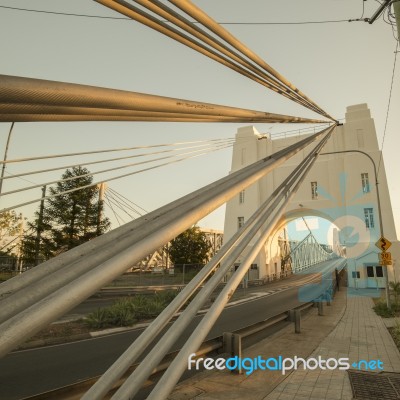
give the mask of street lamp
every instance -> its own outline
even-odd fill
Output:
[[[379,186],[377,170],[375,162],[371,156],[367,153],[363,151],[359,150],[345,150],[339,151],[322,153],[319,155],[328,155],[344,153],[360,153],[368,157],[372,163],[374,170],[375,180],[377,199],[378,212],[379,216],[380,232],[380,237],[384,237],[384,233],[382,217],[380,198],[379,190]],[[388,284],[389,284],[388,279],[388,266],[386,266],[386,288],[385,286],[387,308],[390,308],[389,287]]]

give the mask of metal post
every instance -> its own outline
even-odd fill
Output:
[[[318,309],[318,314],[319,316],[323,316],[324,315],[323,312],[323,301],[322,297],[321,297],[317,299]]]
[[[368,21],[369,24],[373,24],[378,17],[383,13],[386,7],[390,5],[391,0],[384,0],[384,1],[377,10],[374,14]]]
[[[295,333],[301,333],[301,314],[300,310],[294,310],[294,315],[295,329]]]
[[[10,140],[14,125],[14,122],[12,122],[9,132],[6,144],[6,146],[3,160],[4,162],[2,166],[2,168],[0,180],[0,196],[2,192],[2,190],[3,180],[5,172],[6,165],[5,161],[7,160],[7,156]]]

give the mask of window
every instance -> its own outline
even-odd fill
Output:
[[[374,222],[373,209],[371,208],[364,208],[364,215],[366,227],[367,229],[374,228]]]
[[[240,229],[244,224],[244,217],[238,217],[238,229]]]
[[[366,266],[367,273],[367,277],[370,278],[383,278],[383,270],[382,266]]]
[[[374,267],[372,266],[367,266],[367,277],[372,278],[374,277]]]
[[[242,204],[244,203],[245,197],[245,192],[243,189],[239,194],[239,203]]]
[[[357,279],[361,278],[360,277],[360,272],[358,271],[352,271],[352,278]]]
[[[370,192],[369,180],[368,173],[361,173],[362,189],[364,193]]]
[[[317,182],[311,182],[311,195],[312,199],[317,199],[318,197],[318,191]]]

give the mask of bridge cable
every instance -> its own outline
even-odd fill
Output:
[[[125,164],[124,165],[92,172],[88,172],[84,174],[73,176],[67,178],[59,179],[26,187],[8,191],[9,192],[3,192],[0,196],[4,196],[44,186],[50,186],[48,185],[63,183],[81,179],[81,178],[93,176],[99,174],[127,168],[131,167],[150,163],[167,159],[174,158],[184,155],[195,154],[202,152],[201,155],[207,154],[212,152],[216,150],[232,147],[232,144],[226,145],[215,145],[208,148],[201,148],[199,149],[181,153],[155,158],[148,160],[133,163]],[[77,164],[76,166],[88,165],[88,163],[84,163],[82,164]],[[129,158],[134,158],[138,156],[130,156]],[[170,151],[162,151],[162,153],[168,152]],[[50,169],[52,170],[57,170],[58,168]],[[15,175],[17,177],[21,175]]]
[[[275,123],[322,123],[326,121],[258,111],[187,100],[112,89],[30,78],[0,75],[0,122],[74,121],[123,121],[172,122],[241,122],[252,123],[256,122]]]
[[[160,32],[165,34],[166,30],[172,32],[172,38],[177,40],[176,35],[184,40],[178,40],[183,44],[187,45],[197,51],[199,46],[207,53],[201,52],[201,53],[213,59],[251,79],[284,96],[318,113],[320,111],[314,106],[305,102],[297,93],[287,92],[285,86],[279,81],[268,75],[256,65],[251,63],[239,53],[237,53],[226,45],[197,26],[192,23],[181,15],[172,10],[171,8],[157,0],[145,1],[147,0],[135,0],[137,3],[160,16],[165,18],[185,31],[224,55],[222,56],[199,43],[160,21],[153,18],[148,14],[142,12],[136,7],[124,3],[125,7],[129,8],[128,14],[133,15],[139,15],[150,23],[150,27],[154,28],[153,23],[158,24]],[[244,71],[238,64],[246,68]],[[246,69],[250,70],[253,73],[249,73]],[[143,23],[142,19],[139,17],[140,21],[138,21]],[[189,40],[189,44],[185,41]],[[224,56],[228,56],[227,60]]]
[[[122,216],[121,218],[114,209],[112,204],[109,199],[109,198],[105,192],[104,198],[105,200],[105,204],[110,208],[114,215],[119,226],[121,226],[120,217],[123,222],[124,222],[122,218]]]
[[[119,379],[136,359],[153,340],[153,335],[158,334],[160,330],[164,327],[196,289],[197,287],[192,280],[176,298],[136,340],[116,362],[95,384],[86,394],[82,399],[98,399],[105,395],[114,382]],[[196,282],[199,286],[222,260],[225,260],[224,265],[232,265],[248,243],[243,241],[239,243],[239,241],[248,230],[258,221],[249,239],[258,231],[259,227],[265,223],[267,213],[271,211],[271,203],[276,196],[280,193],[284,193],[284,189],[288,186],[290,182],[296,179],[310,160],[315,152],[314,149],[300,164],[296,169],[293,174],[284,180],[272,194],[249,219],[241,229],[235,233],[231,239],[226,243],[206,266],[201,271],[203,277]],[[168,349],[167,341],[171,340],[171,330],[168,336],[163,338],[154,350],[147,356],[153,360],[148,360],[140,365],[138,371],[135,375],[142,374],[140,380],[156,363],[155,359],[161,357]],[[209,298],[209,294],[216,288],[208,285],[212,284],[217,286],[227,271],[222,265],[207,285],[208,292],[203,292],[203,299]],[[185,312],[185,317],[179,318],[191,318],[201,306],[202,302],[197,300],[190,303]],[[233,255],[226,259],[231,251],[234,251]],[[174,336],[179,335],[175,330]],[[136,378],[132,375],[131,381]],[[318,144],[319,148],[323,148]]]
[[[94,186],[107,182],[123,178],[140,173],[145,172],[190,159],[194,158],[227,148],[231,147],[231,145],[219,148],[218,148],[205,152],[201,154],[196,154],[184,157],[179,158],[174,160],[165,162],[157,165],[145,168],[128,173],[107,178],[97,181],[93,183],[64,191],[56,194],[50,195],[21,203],[5,208],[1,209],[0,212],[4,212],[12,210],[19,207],[42,201],[43,200],[54,198],[58,196],[73,192]],[[36,186],[39,187],[44,185],[42,184]],[[7,192],[2,194],[3,197]],[[83,176],[82,174],[78,178]],[[14,193],[17,191],[13,191]]]
[[[162,147],[168,147],[185,145],[192,144],[210,143],[217,142],[234,141],[234,138],[218,138],[216,139],[210,139],[195,141],[168,143],[152,145],[142,146],[127,147],[89,151],[72,153],[57,154],[41,156],[21,158],[19,159],[8,159],[4,161],[0,159],[0,164],[17,163],[23,162],[32,161],[57,158],[68,157],[83,155],[89,155],[103,153],[112,152],[116,152],[134,150],[155,148]]]
[[[332,129],[317,146],[309,154],[306,161],[296,173],[289,176],[285,182],[286,186],[281,184],[279,197],[276,190],[269,200],[270,206],[266,208],[255,224],[250,229],[245,238],[238,242],[228,260],[225,260],[225,270],[223,266],[210,280],[216,286],[235,260],[258,232],[262,231],[256,243],[250,251],[250,255],[246,257],[239,268],[230,279],[209,310],[202,319],[174,360],[148,397],[148,399],[161,399],[166,398],[175,385],[187,363],[183,365],[182,361],[188,351],[194,352],[202,342],[231,296],[227,293],[232,293],[240,283],[257,253],[258,253],[280,217],[286,205],[292,197],[316,160],[318,154],[330,136]],[[176,338],[186,327],[186,323],[190,321],[202,304],[201,300],[196,304],[197,295],[174,324],[174,329],[167,332],[139,366],[117,391],[112,398],[121,400],[131,398],[141,388],[141,383],[151,371],[149,367],[155,365],[152,361],[159,357],[167,351],[166,345],[172,345]],[[203,287],[202,301],[206,300],[215,288],[213,285],[207,292]],[[262,229],[264,222],[268,221],[266,228]],[[180,323],[183,319],[185,323]]]
[[[107,190],[112,191],[110,192],[121,199],[121,201],[125,200],[124,204],[130,203],[135,207],[136,207],[142,210],[144,213],[145,214],[147,214],[149,211],[146,210],[123,195],[110,187],[108,187]],[[142,213],[136,210],[136,211],[141,217],[144,214]]]
[[[157,151],[158,152],[141,153],[128,156],[106,159],[81,163],[72,164],[39,170],[35,170],[11,175],[6,177],[0,178],[0,180],[4,180],[14,178],[30,175],[56,171],[58,170],[79,167],[104,163],[123,160],[142,157],[145,157],[153,155],[169,153],[189,149],[194,149],[198,148],[201,149],[207,145],[209,149],[215,147],[215,144],[204,144],[195,146],[190,146],[183,148],[179,148]],[[218,143],[217,145],[234,143],[230,140],[226,140],[228,141]]]
[[[118,12],[128,16],[145,25],[171,38],[244,75],[296,102],[334,121],[334,119],[327,114],[278,73],[220,26],[203,12],[188,1],[182,2],[170,1],[176,6],[199,22],[241,53],[251,60],[247,61],[231,50],[178,14],[171,10],[165,5],[155,0],[148,1],[136,0],[136,2],[156,13],[168,18],[171,22],[176,23],[185,31],[199,38],[199,31],[202,38],[208,44],[227,54],[226,50],[235,61],[230,60],[201,43],[177,30],[138,8],[122,0],[93,0]],[[236,63],[237,61],[251,70],[260,73],[256,76],[251,72],[245,70]]]
[[[221,205],[245,188],[251,185],[306,147],[323,136],[327,130],[305,138],[261,160],[247,166],[233,173],[141,217],[43,263],[40,268],[34,268],[17,277],[6,281],[0,287],[0,356],[5,354],[18,344],[79,303],[124,272],[134,263],[139,261],[152,251],[161,246]]]

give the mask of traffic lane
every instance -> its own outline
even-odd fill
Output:
[[[107,336],[60,345],[11,353],[0,361],[1,380],[0,391],[0,398],[11,400],[29,396],[60,387],[102,374],[126,349],[143,331],[139,329]],[[224,332],[233,331],[260,321],[299,305],[297,298],[297,288],[292,288],[244,303],[226,308],[218,319],[207,337],[208,338],[219,336]],[[174,350],[179,349],[194,330],[202,317],[197,315],[173,347]]]
[[[0,399],[12,400],[34,395],[102,374],[117,358],[139,335],[142,330],[138,330],[116,334],[101,338],[96,338],[60,345],[27,350],[11,353],[4,358],[0,360],[0,374],[1,378],[0,391]]]

